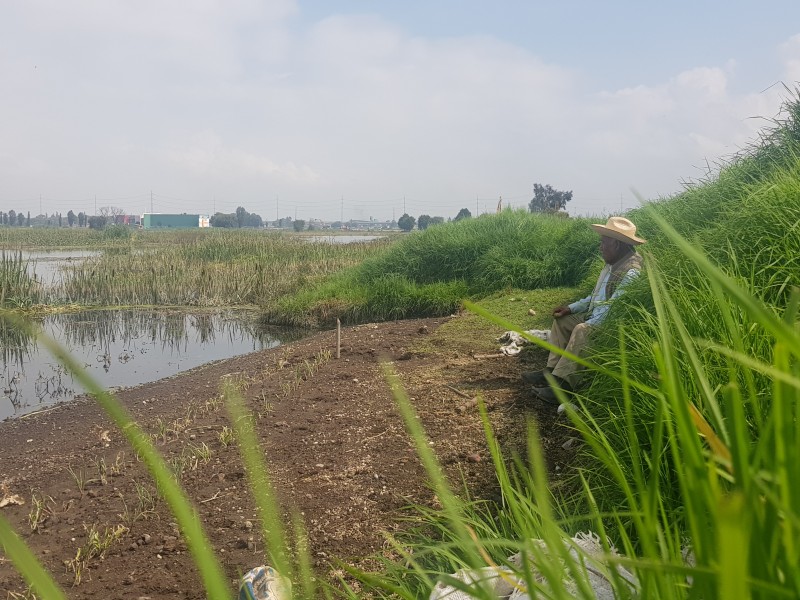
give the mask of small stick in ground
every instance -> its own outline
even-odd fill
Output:
[[[469,395],[461,391],[450,385],[446,384],[445,387],[446,387],[454,392],[460,396],[467,399],[472,399],[472,396]]]

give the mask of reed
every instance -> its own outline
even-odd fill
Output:
[[[89,306],[268,306],[284,296],[309,286],[331,274],[359,263],[367,256],[377,252],[389,242],[338,244],[308,241],[279,234],[243,231],[229,232],[201,232],[188,231],[142,235],[138,233],[129,241],[97,256],[67,267],[60,284],[48,292],[48,302]]]
[[[23,259],[21,252],[7,252],[3,249],[0,253],[0,308],[26,308],[39,303],[41,291],[39,283],[34,280],[29,271],[29,261]]]

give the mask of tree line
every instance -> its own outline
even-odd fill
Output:
[[[549,213],[567,215],[564,211],[566,205],[572,198],[573,192],[554,189],[551,185],[545,185],[533,183],[533,196],[528,205],[529,211],[533,213]],[[422,231],[431,225],[444,222],[443,217],[432,217],[428,215],[421,215],[416,219],[406,213],[397,220],[398,227],[403,231],[411,231],[415,226]],[[462,219],[471,217],[470,211],[463,207],[453,221],[457,222]]]
[[[567,204],[572,198],[572,191],[559,191],[548,185],[533,183],[533,196],[528,206],[530,212],[543,212],[558,213],[564,210]],[[100,208],[98,215],[89,216],[83,212],[76,214],[71,210],[66,214],[66,222],[69,227],[86,227],[100,229],[109,224],[119,223],[119,217],[124,216],[125,211],[117,207],[109,206]],[[209,220],[210,226],[224,228],[260,228],[264,226],[264,221],[260,215],[248,212],[244,207],[239,206],[234,213],[215,213]],[[64,222],[61,213],[56,213],[51,216],[40,215],[32,219],[29,212],[10,210],[6,212],[0,211],[0,224],[7,226],[53,226],[64,227]],[[424,214],[417,218],[405,213],[397,221],[398,227],[404,231],[411,231],[415,226],[420,230],[425,230],[430,226],[445,222],[443,217]],[[452,221],[456,222],[472,216],[468,208],[462,208]],[[286,219],[297,232],[305,228],[305,221]],[[284,219],[280,219],[280,225],[284,226]]]

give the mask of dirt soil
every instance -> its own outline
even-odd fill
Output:
[[[116,395],[153,439],[158,450],[179,471],[182,485],[197,508],[212,545],[235,589],[242,573],[267,562],[258,519],[237,446],[226,438],[230,422],[221,400],[220,384],[226,376],[237,382],[256,417],[256,425],[283,507],[301,513],[308,531],[311,554],[320,578],[331,578],[340,572],[336,560],[371,569],[376,554],[387,551],[384,533],[402,530],[409,504],[437,505],[381,370],[380,359],[391,360],[424,425],[433,449],[454,483],[466,482],[474,498],[496,498],[496,484],[475,400],[479,394],[485,399],[493,426],[505,453],[523,452],[526,417],[534,417],[542,430],[550,471],[556,475],[572,457],[562,446],[570,432],[553,408],[536,403],[520,382],[521,369],[539,366],[516,357],[485,358],[485,339],[473,347],[450,347],[436,329],[453,317],[362,325],[342,330],[341,357],[336,360],[336,332],[324,332],[280,347],[206,365],[166,380],[121,391]],[[201,580],[164,499],[158,499],[152,480],[123,437],[91,399],[83,399],[43,412],[0,424],[0,498],[12,501],[0,510],[71,598],[205,598]],[[25,597],[26,586],[7,557],[0,554],[0,599]],[[92,527],[102,538],[118,526],[119,538],[109,544],[104,556],[75,562],[77,549],[86,546]]]

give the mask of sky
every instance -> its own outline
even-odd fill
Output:
[[[106,206],[132,213],[232,213],[240,206],[265,218],[389,220],[407,214],[453,217],[464,207],[473,213],[494,212],[501,197],[504,206],[527,207],[534,182],[573,192],[570,214],[609,215],[680,192],[687,183],[704,179],[772,123],[800,81],[800,2],[719,0],[662,2],[574,0],[567,2],[527,0],[224,0],[0,0],[0,211],[91,214]]]

